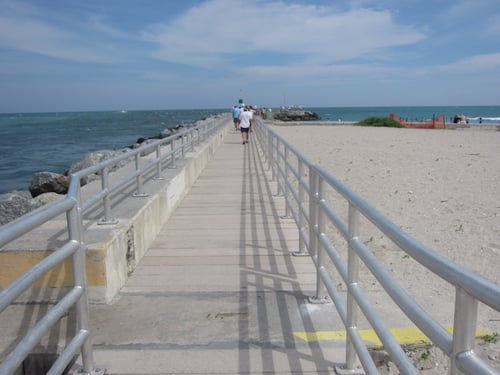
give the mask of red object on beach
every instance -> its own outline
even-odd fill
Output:
[[[397,116],[393,113],[392,113],[388,116],[392,119],[402,124],[405,128],[428,129],[444,129],[445,127],[445,119],[444,115],[439,115],[441,116],[434,117],[432,121],[419,123],[412,123],[404,121],[403,119]]]

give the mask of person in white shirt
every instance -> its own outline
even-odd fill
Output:
[[[249,132],[251,128],[253,120],[253,112],[251,111],[246,107],[245,108],[244,106],[243,111],[241,111],[239,115],[240,125],[240,129],[243,141],[242,144],[247,144],[248,142]]]

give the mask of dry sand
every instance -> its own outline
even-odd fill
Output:
[[[296,126],[280,125],[272,127],[312,162],[321,165],[413,237],[442,255],[495,283],[500,285],[500,131],[471,129],[451,130],[433,130],[360,127],[351,125],[335,125],[329,126],[308,124]],[[427,309],[443,324],[451,324],[453,316],[454,288],[444,283],[407,257],[381,236],[371,235],[370,246],[378,247],[377,257],[390,269],[396,279]],[[500,333],[500,313],[481,306],[479,312],[479,326],[493,332]],[[490,346],[486,354],[498,365],[500,345]],[[375,299],[374,303],[387,303]]]

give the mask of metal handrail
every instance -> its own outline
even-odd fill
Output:
[[[9,352],[0,364],[0,375],[11,375],[16,371],[25,359],[57,321],[75,305],[77,328],[76,333],[59,355],[47,374],[61,374],[72,360],[75,354],[81,352],[83,368],[78,373],[98,375],[104,374],[105,370],[97,367],[94,362],[88,322],[88,307],[85,254],[83,218],[85,213],[95,206],[103,206],[102,217],[98,218],[99,223],[111,224],[118,222],[112,219],[111,201],[126,186],[134,185],[135,194],[143,194],[143,185],[153,178],[160,179],[163,167],[175,168],[175,162],[186,157],[186,151],[193,151],[195,146],[199,145],[220,130],[227,122],[227,116],[212,117],[195,126],[180,131],[166,138],[154,141],[123,154],[101,162],[72,174],[67,194],[65,198],[41,208],[1,227],[0,232],[0,249],[6,245],[62,214],[66,214],[66,227],[68,234],[68,241],[62,245],[0,292],[0,314],[38,279],[65,260],[71,257],[73,274],[73,285],[69,292],[56,303],[35,326],[30,329]],[[101,190],[89,197],[82,198],[82,181],[96,174],[101,175]],[[135,169],[122,178],[110,183],[109,171],[132,158],[135,160]],[[144,158],[147,162],[141,163],[143,155],[154,155],[154,157]]]
[[[425,246],[402,230],[368,203],[344,185],[321,166],[312,163],[261,119],[256,119],[255,131],[278,191],[285,198],[287,215],[291,214],[299,229],[299,254],[309,253],[317,270],[317,282],[315,300],[321,300],[330,296],[347,330],[346,362],[341,371],[354,371],[359,361],[367,373],[377,373],[376,366],[359,334],[357,313],[359,309],[377,334],[391,358],[403,374],[417,374],[418,372],[381,318],[379,313],[366,297],[359,280],[359,265],[361,261],[406,316],[438,347],[451,359],[450,374],[500,374],[497,370],[491,367],[473,351],[477,321],[478,303],[482,303],[500,312],[500,286],[467,270]],[[405,291],[378,260],[367,244],[360,239],[359,228],[361,215],[369,221],[410,257],[456,288],[455,309],[452,335],[445,329]],[[333,225],[347,243],[347,263],[343,260],[331,239],[326,234],[326,224]],[[348,208],[347,223],[331,205],[325,192],[326,188],[330,188],[343,198]],[[347,304],[342,300],[336,285],[326,268],[331,263],[347,286]]]

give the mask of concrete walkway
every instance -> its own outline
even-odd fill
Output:
[[[334,374],[334,366],[344,361],[343,343],[333,342],[306,342],[298,337],[297,332],[341,329],[333,305],[309,305],[305,299],[315,293],[315,272],[310,258],[291,256],[298,248],[298,233],[293,220],[284,217],[284,198],[275,195],[276,190],[254,138],[246,145],[242,145],[239,133],[231,131],[220,149],[161,232],[112,304],[91,306],[90,319],[97,364],[107,368],[107,374],[273,374],[309,373]]]

